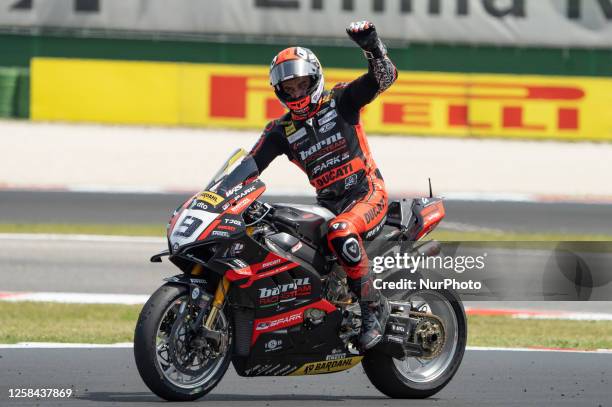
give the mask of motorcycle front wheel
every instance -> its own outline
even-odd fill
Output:
[[[224,340],[223,345],[216,348],[200,337],[188,325],[194,320],[192,310],[187,309],[189,289],[186,285],[168,283],[160,287],[149,299],[141,311],[135,330],[134,343],[134,356],[140,376],[151,391],[163,399],[170,401],[190,401],[198,399],[212,390],[222,380],[231,360],[232,333],[231,325],[223,312],[219,311],[214,329],[222,333]]]
[[[408,357],[403,360],[396,359],[373,349],[366,353],[362,362],[363,367],[369,379],[376,388],[387,396],[394,398],[427,398],[437,393],[448,384],[460,366],[465,350],[467,338],[467,323],[464,308],[457,294],[449,290],[419,290],[410,293],[402,302],[406,302],[408,308],[423,313],[430,313],[440,318],[444,322],[445,342],[434,358],[424,358]]]

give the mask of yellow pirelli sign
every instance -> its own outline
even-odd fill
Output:
[[[37,58],[31,64],[31,117],[35,120],[81,121],[128,124],[182,125],[261,129],[269,121],[285,113],[268,83],[268,67],[258,66]],[[373,133],[435,135],[439,136],[518,137],[582,140],[612,140],[612,78],[603,78],[401,72],[395,84],[364,109],[362,116],[366,130]],[[339,82],[349,82],[364,73],[360,70],[325,69],[327,87]]]

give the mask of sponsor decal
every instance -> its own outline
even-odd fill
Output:
[[[217,230],[226,230],[231,232],[235,232],[236,231],[236,227],[235,226],[225,225],[219,225],[217,228]]]
[[[320,116],[324,115],[328,110],[329,112],[330,106],[323,108],[319,110],[316,114],[317,117]],[[325,103],[328,98],[329,95],[323,99],[322,103]]]
[[[270,267],[278,264],[282,262],[284,259],[279,258],[268,262],[264,263],[261,265],[261,269],[269,268]]]
[[[206,202],[214,206],[215,206],[222,202],[224,199],[223,197],[215,193],[207,191],[200,193],[197,198],[198,200]]]
[[[236,185],[226,192],[225,196],[228,197],[232,195],[238,191],[243,187],[243,184],[241,183],[237,185]]]
[[[244,247],[244,244],[239,242],[237,242],[232,245],[230,249],[230,254],[231,256],[235,256],[239,254],[243,251]]]
[[[402,325],[395,324],[391,324],[390,326],[392,331],[400,333],[406,333],[406,327]]]
[[[332,230],[344,230],[347,228],[347,224],[344,222],[336,222],[332,224],[331,227]]]
[[[296,244],[290,249],[291,253],[295,253],[297,251],[301,248],[303,247],[302,242],[299,242]]]
[[[305,127],[302,127],[293,134],[292,135],[287,137],[287,139],[289,143],[293,143],[300,139],[306,135],[307,135],[307,131]]]
[[[234,198],[237,201],[246,196],[252,192],[256,190],[256,186],[251,186],[242,192]]]
[[[348,152],[344,152],[341,156],[335,156],[328,159],[321,163],[314,166],[312,171],[313,175],[317,175],[325,170],[329,168],[337,165],[346,160],[351,156]]]
[[[301,322],[303,318],[302,312],[298,312],[293,314],[281,317],[270,321],[260,322],[255,326],[257,331],[265,330],[279,326],[283,326],[288,325],[295,323]]]
[[[284,122],[282,123],[284,127],[286,136],[289,136],[296,132],[295,124],[291,121],[289,122]]]
[[[357,174],[353,174],[345,178],[345,190],[347,190],[357,184],[358,179],[358,175]]]
[[[223,220],[225,224],[229,224],[234,225],[238,227],[240,227],[242,226],[242,222],[236,219],[228,218],[224,218]]]
[[[319,126],[322,126],[327,123],[331,121],[337,117],[338,115],[336,110],[335,109],[330,111],[321,118],[318,121]]]
[[[276,372],[276,375],[286,375],[290,373],[291,372],[296,370],[296,367],[292,365],[288,365]]]
[[[204,279],[192,278],[190,278],[190,282],[198,284],[205,284],[208,282]]]
[[[230,236],[230,234],[228,232],[224,231],[214,230],[211,234],[211,236],[215,236],[229,238]]]
[[[327,186],[332,183],[349,175],[353,172],[353,167],[352,163],[348,163],[338,168],[330,170],[330,171],[315,179],[314,182],[316,188],[322,188]]]
[[[229,202],[228,202],[222,206],[222,210],[225,211],[230,207],[231,203]]]
[[[195,203],[194,209],[207,210],[209,207],[206,203],[199,201],[196,200]]]
[[[194,301],[195,300],[199,297],[200,293],[200,289],[197,287],[196,287],[192,290],[191,297]]]
[[[272,339],[264,344],[265,352],[267,352],[276,351],[282,349],[283,342],[282,339]]]
[[[366,223],[369,224],[381,213],[385,206],[384,199],[380,198],[382,199],[377,203],[365,214]]]
[[[297,296],[308,295],[311,291],[311,285],[308,277],[302,278],[295,279],[293,283],[282,284],[272,288],[263,288],[259,289],[259,298],[262,299],[270,297],[277,297],[282,301],[285,299],[291,299]]]
[[[377,235],[382,229],[383,228],[387,218],[386,215],[381,222],[374,228],[373,229],[366,233],[365,238],[368,239],[372,237]]]
[[[230,212],[235,214],[240,212],[244,207],[249,205],[251,203],[251,199],[249,198],[245,198],[235,204]]]
[[[298,152],[302,160],[305,160],[325,147],[332,146],[339,142],[346,142],[342,136],[340,132],[339,132],[319,142],[312,146],[307,150]]]
[[[329,122],[319,128],[319,133],[325,133],[335,127],[336,123],[337,122]]]
[[[342,359],[346,358],[346,353],[341,350],[342,349],[336,348],[332,350],[331,354],[327,355],[325,360],[329,361],[330,360],[335,360]]]
[[[345,370],[353,367],[359,363],[363,357],[361,356],[352,357],[334,360],[329,360],[304,364],[304,365],[290,375],[308,375],[328,373]]]

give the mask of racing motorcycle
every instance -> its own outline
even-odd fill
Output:
[[[239,376],[297,376],[340,372],[361,363],[368,378],[379,391],[392,398],[424,398],[435,394],[449,382],[459,367],[465,350],[467,331],[465,312],[457,294],[447,290],[407,290],[398,299],[389,301],[391,307],[382,342],[364,353],[357,346],[361,323],[359,306],[348,289],[345,274],[326,244],[327,224],[335,215],[319,205],[269,204],[258,200],[265,190],[253,158],[238,149],[224,164],[203,191],[193,196],[174,211],[167,227],[168,250],[152,256],[151,262],[161,262],[164,255],[183,272],[168,279],[150,298],[141,311],[135,331],[134,354],[139,373],[150,390],[162,398],[171,401],[195,400],[207,394],[220,382],[231,362]],[[439,224],[445,214],[442,200],[432,197],[391,201],[383,232],[366,248],[370,257],[404,251],[417,255],[434,255],[439,247],[435,241],[418,242]]]

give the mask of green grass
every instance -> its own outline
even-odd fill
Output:
[[[14,223],[0,223],[0,233],[41,233],[64,234],[84,234],[107,235],[136,236],[146,236],[165,237],[165,224],[77,224],[43,223],[36,224]]]
[[[138,315],[142,306],[68,304],[33,302],[22,302],[16,303],[0,302],[0,343],[35,342],[92,343],[108,343],[131,342]]]
[[[487,231],[481,232],[464,232],[454,231],[436,230],[426,237],[432,239],[442,241],[493,241],[498,242],[508,241],[529,242],[533,241],[542,242],[575,241],[612,241],[612,235],[582,234],[560,233],[524,233]]]
[[[468,344],[472,346],[509,347],[540,347],[573,348],[586,350],[605,349],[612,349],[612,322],[608,321],[529,320],[514,319],[509,316],[468,316]]]
[[[35,342],[94,343],[109,343],[132,342],[134,330],[141,306],[66,304],[23,302],[18,303],[0,302],[0,343]],[[468,316],[468,346],[510,347],[553,347],[586,349],[612,349],[612,322],[604,321],[517,320],[507,316]]]
[[[35,233],[80,234],[135,236],[144,236],[165,237],[165,224],[124,224],[120,225],[108,224],[70,224],[48,223],[33,224],[13,223],[0,223],[0,233]],[[479,232],[465,232],[436,230],[426,238],[444,241],[538,241],[542,242],[573,241],[612,241],[612,235],[578,234],[550,233],[524,233],[487,231]]]

